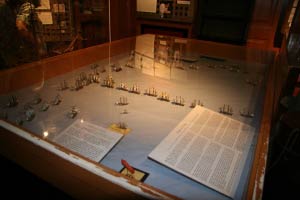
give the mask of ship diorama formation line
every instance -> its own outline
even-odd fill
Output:
[[[98,84],[103,87],[114,88],[116,83],[111,74],[104,78],[100,78],[99,68],[99,64],[92,64],[90,73],[81,72],[78,76],[76,76],[72,86],[65,80],[61,81],[56,89],[62,92],[67,90],[78,91],[91,84]],[[35,118],[36,114],[34,107],[42,102],[41,106],[35,109],[41,112],[46,112],[51,106],[58,106],[62,102],[62,98],[60,94],[57,94],[52,101],[43,101],[39,94],[35,94],[33,99],[29,103],[25,103],[23,110],[19,112],[20,116],[15,121],[18,125],[22,125],[24,121],[30,122]],[[175,98],[171,98],[169,94],[165,91],[159,92],[155,87],[150,87],[145,89],[142,95],[156,98],[158,100],[167,102],[171,102],[171,104],[179,106],[185,106],[185,99],[181,96],[175,96]],[[126,83],[120,82],[116,89],[126,92],[138,95],[141,95],[141,87],[136,83],[129,87]],[[208,64],[207,67],[214,69],[222,69],[237,73],[241,71],[240,67],[236,65],[232,65],[228,66],[224,65]],[[14,95],[10,95],[7,102],[3,108],[13,108],[18,106],[20,100]],[[225,104],[219,108],[219,112],[226,115],[233,115],[233,109],[229,104]],[[135,52],[131,51],[127,62],[124,66],[131,68],[136,68],[135,63]],[[80,109],[73,105],[70,110],[66,114],[68,118],[72,119],[76,117]],[[118,106],[124,106],[129,104],[127,97],[123,96],[114,104]],[[253,118],[254,114],[249,110],[244,109],[239,113],[241,117]],[[204,106],[204,102],[196,99],[189,104],[190,109],[198,106]],[[122,70],[122,66],[119,64],[112,64],[110,66],[113,72],[118,72]],[[259,83],[257,80],[246,79],[245,83],[254,87]],[[8,111],[1,112],[0,118],[9,119]],[[199,66],[191,63],[188,68],[192,70],[198,70]],[[143,55],[139,59],[139,67],[143,68]],[[127,127],[124,122],[119,122],[120,127]],[[129,112],[125,109],[119,114],[128,114]],[[100,73],[106,72],[105,68],[103,67]]]

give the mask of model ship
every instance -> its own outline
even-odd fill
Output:
[[[119,101],[118,101],[114,104],[121,106],[128,105],[129,104],[127,100],[127,97],[120,97]]]
[[[25,117],[26,121],[32,121],[34,119],[35,115],[34,109],[30,108],[26,110],[25,113]]]
[[[58,93],[55,98],[51,103],[53,105],[59,105],[60,104],[62,100],[61,101],[61,97]]]
[[[180,95],[179,97],[176,96],[174,100],[173,98],[172,104],[183,106],[184,106],[184,97],[183,99]]]
[[[220,113],[228,115],[232,115],[233,114],[233,110],[231,106],[229,105],[224,104],[223,107],[220,107],[219,110]]]
[[[169,96],[166,92],[162,92],[158,97],[157,99],[162,101],[166,101],[169,102],[170,101],[170,97]]]
[[[229,71],[234,72],[240,72],[240,67],[237,65],[233,65],[229,67]]]
[[[128,88],[125,83],[121,82],[123,83],[120,83],[118,87],[117,88],[117,89],[125,91],[128,91]]]
[[[153,87],[154,88],[149,88],[145,90],[144,95],[155,97],[157,97],[157,90]]]
[[[113,71],[118,72],[122,70],[122,67],[116,64],[112,64],[111,67]]]
[[[251,118],[255,117],[254,116],[254,113],[251,113],[248,109],[246,112],[245,108],[243,111],[240,111],[240,115],[244,117]]]
[[[71,119],[75,118],[79,111],[79,110],[76,106],[72,106],[71,110],[67,113],[67,117]]]
[[[40,111],[43,112],[47,111],[50,106],[51,105],[47,102],[44,102],[40,108]]]
[[[89,78],[92,83],[100,83],[100,76],[97,70],[98,69],[94,69],[94,72],[93,73],[89,75]]]
[[[12,94],[9,98],[7,105],[7,107],[14,107],[18,105],[18,100],[16,96],[13,95]]]
[[[128,114],[129,112],[125,109],[119,114]]]
[[[254,80],[247,79],[246,82],[248,84],[254,87],[258,84],[258,81]]]
[[[117,125],[117,126],[119,129],[123,129],[124,130],[128,128],[126,123],[122,122],[119,122]]]
[[[189,68],[193,70],[198,70],[199,68],[200,67],[194,64],[190,64],[192,65],[189,65]]]
[[[60,85],[58,89],[59,90],[61,91],[69,89],[69,87],[66,81],[67,80],[63,80],[60,84]]]
[[[39,104],[42,100],[38,94],[36,94],[34,98],[31,102],[31,105],[35,105]]]
[[[99,65],[97,64],[92,64],[91,67],[91,69],[95,69],[99,67]]]
[[[104,79],[101,85],[101,86],[110,88],[114,88],[114,83],[115,83],[112,77],[113,76],[109,76],[105,79]]]
[[[15,122],[16,122],[16,124],[20,126],[23,125],[23,119],[19,118],[17,118]]]
[[[204,106],[204,105],[200,100],[196,101],[198,100],[195,100],[191,103],[190,108],[195,108],[198,104],[200,106]]]
[[[128,91],[131,93],[138,94],[140,94],[140,90],[138,86],[135,84],[130,88],[129,89]]]
[[[75,85],[70,87],[70,90],[75,91],[77,91],[83,88],[83,86],[84,86],[82,82],[78,77],[75,81]]]
[[[209,64],[207,67],[212,69],[216,69],[217,67],[217,65]]]
[[[91,84],[92,83],[91,79],[89,79],[87,75],[85,74],[87,73],[81,72],[79,76],[79,80],[80,80],[82,86],[87,86]]]
[[[125,67],[132,68],[134,68],[135,67],[133,63],[133,61],[128,61],[125,65]]]

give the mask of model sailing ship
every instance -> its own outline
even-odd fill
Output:
[[[104,79],[101,85],[101,86],[110,88],[114,88],[114,85],[115,83],[112,77],[113,76],[108,76],[108,77]]]
[[[170,97],[169,96],[166,92],[162,92],[158,97],[157,99],[162,101],[166,101],[169,102],[170,101]]]
[[[184,106],[184,102],[186,102],[183,100],[185,99],[180,96],[178,97],[176,96],[174,100],[173,98],[172,104],[183,106]]]
[[[138,94],[140,94],[140,90],[138,85],[135,84],[131,87],[130,87],[128,91],[131,93]]]
[[[149,88],[145,90],[144,95],[155,97],[157,97],[157,90],[153,87],[154,88]]]
[[[198,104],[200,106],[204,106],[203,101],[202,103],[199,99],[198,102],[196,99],[191,103],[190,108],[195,108]]]
[[[220,113],[228,115],[233,115],[233,110],[231,106],[229,105],[224,104],[223,107],[220,107],[219,110]]]
[[[18,100],[16,96],[12,95],[9,97],[8,103],[5,105],[10,108],[12,107],[16,107],[18,104]]]

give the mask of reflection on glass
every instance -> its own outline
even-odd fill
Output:
[[[76,0],[72,1],[68,0],[4,0],[0,2],[0,69],[4,69],[39,60],[48,57],[59,55],[82,48],[100,44],[108,41],[108,26],[107,22],[108,8],[107,1],[81,0]]]

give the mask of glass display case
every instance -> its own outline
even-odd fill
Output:
[[[192,112],[198,109],[206,109],[227,120],[232,120],[250,127],[253,131],[248,150],[245,154],[240,176],[236,182],[236,189],[232,195],[233,199],[254,198],[261,195],[268,144],[268,139],[272,110],[272,82],[268,81],[272,75],[272,70],[275,52],[195,40],[147,34],[98,45],[25,64],[0,72],[1,135],[0,142],[0,152],[4,155],[77,198],[121,198],[125,196],[134,198],[175,199],[228,199],[231,198],[194,179],[189,178],[189,173],[180,172],[171,166],[167,166],[150,158],[149,154]],[[225,134],[216,142],[222,146],[223,150],[234,148],[241,138],[233,134],[225,141]],[[199,137],[209,139],[216,137],[218,131],[209,127],[209,132],[194,131]],[[131,178],[131,170],[142,172],[143,178]],[[182,151],[186,151],[196,140],[186,139],[186,148],[182,147]],[[221,151],[216,153],[217,157],[221,157]],[[215,125],[221,129],[221,124]]]

